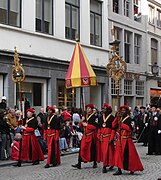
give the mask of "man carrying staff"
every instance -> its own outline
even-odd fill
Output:
[[[127,170],[130,171],[130,174],[134,174],[135,171],[143,171],[143,167],[137,152],[131,137],[132,128],[131,123],[132,120],[129,115],[129,107],[127,106],[121,106],[120,108],[120,112],[118,112],[117,116],[114,120],[112,125],[114,129],[115,127],[116,129],[116,137],[117,137],[116,141],[116,145],[114,157],[114,166],[118,167],[118,170],[112,175],[121,175],[122,173],[121,169]]]
[[[44,156],[43,154],[40,146],[34,132],[37,127],[38,123],[37,122],[37,118],[35,116],[35,112],[34,110],[30,108],[31,109],[27,109],[27,118],[25,123],[25,126],[22,126],[22,130],[23,128],[24,130],[22,137],[22,149],[21,160],[28,161],[28,160],[32,160],[34,166],[35,165],[39,164],[39,161],[44,160]],[[21,163],[19,160],[17,166],[21,167]]]
[[[81,162],[92,162],[93,160],[93,168],[97,168],[97,161],[99,161],[98,157],[99,152],[98,151],[99,148],[98,147],[97,130],[98,126],[98,116],[93,111],[94,106],[93,104],[90,104],[86,105],[86,107],[87,112],[86,117],[82,117],[82,125],[84,129],[84,133],[81,141],[80,150],[78,159],[78,163],[71,166],[80,169],[81,169]]]
[[[59,140],[60,122],[60,120],[56,114],[55,115],[55,110],[52,106],[48,106],[47,108],[47,112],[48,112],[47,118],[45,122],[44,133],[44,140],[47,141],[48,147],[48,157],[47,162],[45,166],[45,168],[49,168],[50,166],[50,164],[54,167],[60,164],[60,155]]]
[[[98,136],[97,134],[99,141],[100,139],[101,145],[101,160],[103,163],[103,167],[102,172],[104,173],[108,172],[107,171],[106,167],[109,166],[111,167],[108,169],[112,169],[114,165],[114,142],[112,141],[114,136],[114,130],[112,130],[112,123],[114,119],[114,116],[110,113],[112,113],[112,108],[108,104],[104,103],[104,109],[102,115],[100,119],[100,127],[98,131]]]

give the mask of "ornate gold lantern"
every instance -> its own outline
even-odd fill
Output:
[[[112,31],[113,42],[112,42],[108,44],[112,45],[112,49],[111,47],[112,52],[112,56],[109,60],[109,64],[108,62],[106,70],[107,71],[107,75],[113,79],[114,81],[115,79],[115,85],[117,96],[117,107],[121,106],[120,105],[119,98],[119,79],[120,81],[122,77],[123,78],[127,70],[127,66],[126,62],[122,59],[122,57],[117,54],[117,50],[119,46],[120,41],[116,40],[115,39],[115,30],[113,26],[113,22],[112,25],[112,29],[111,33]]]

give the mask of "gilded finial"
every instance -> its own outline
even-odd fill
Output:
[[[113,24],[113,21],[112,23],[112,27],[111,32],[113,41],[115,41],[115,28]]]

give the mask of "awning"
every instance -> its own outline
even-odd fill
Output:
[[[72,57],[68,70],[66,76],[66,88],[78,87],[91,86],[95,86],[97,82],[96,81],[96,76],[85,54],[83,51],[82,47],[80,46],[79,42],[76,42],[76,44]]]

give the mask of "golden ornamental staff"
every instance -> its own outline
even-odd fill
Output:
[[[14,83],[18,83],[19,89],[19,91],[20,95],[19,93],[20,99],[20,109],[22,112],[22,98],[21,83],[24,81],[25,77],[25,72],[22,66],[22,64],[20,64],[19,54],[17,53],[16,46],[14,49],[14,65],[12,67],[12,79]]]
[[[122,59],[122,57],[117,54],[117,49],[118,51],[120,41],[119,40],[115,40],[115,29],[113,25],[113,22],[112,24],[112,32],[111,30],[112,34],[113,42],[110,43],[111,46],[112,44],[112,49],[111,47],[112,52],[112,56],[109,60],[109,64],[108,62],[106,70],[108,75],[108,76],[115,80],[115,86],[117,94],[117,109],[119,109],[120,102],[119,101],[119,80],[124,77],[125,74],[127,70],[127,66],[126,62]]]

